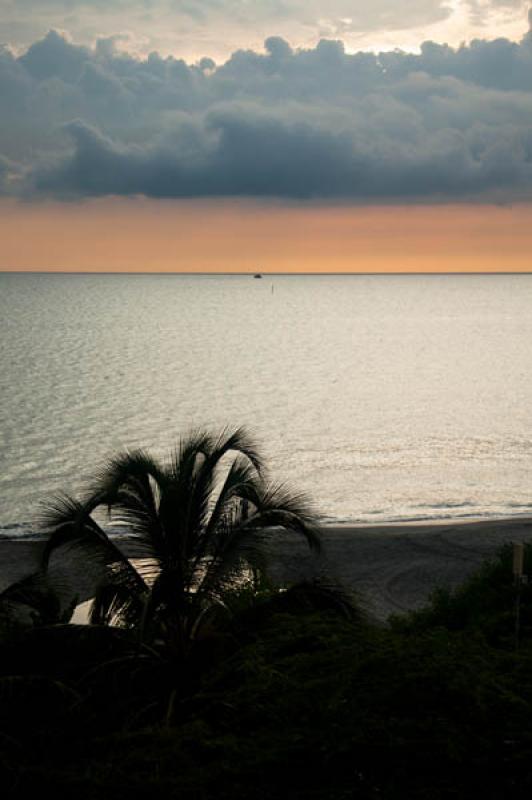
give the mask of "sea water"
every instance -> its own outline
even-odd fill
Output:
[[[79,494],[106,460],[122,449],[142,447],[164,458],[190,429],[246,426],[261,445],[273,481],[283,481],[309,495],[323,520],[372,522],[532,514],[532,275],[264,275],[261,281],[247,275],[101,275],[0,273],[0,535],[26,535],[36,529],[41,503],[58,492]]]

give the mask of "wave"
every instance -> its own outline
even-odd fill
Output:
[[[517,503],[509,502],[506,506],[491,510],[477,507],[472,503],[466,503],[462,504],[454,503],[443,504],[439,503],[427,509],[427,513],[411,514],[407,513],[394,515],[379,511],[368,512],[359,516],[335,516],[322,514],[318,516],[319,523],[324,526],[353,525],[368,527],[376,526],[421,523],[431,524],[431,522],[487,520],[529,518],[532,514],[532,503]],[[16,523],[0,524],[0,540],[13,541],[45,541],[46,534],[33,528],[30,523],[20,522]],[[111,528],[105,528],[108,535],[115,540],[136,538],[125,528],[118,526]],[[476,507],[474,511],[468,510],[472,507]]]
[[[31,523],[25,522],[14,522],[12,523],[0,524],[0,540],[19,541],[43,541],[47,538],[45,533],[35,528]],[[131,538],[131,534],[123,527],[116,526],[112,528],[107,528],[106,531],[110,537],[114,539]]]

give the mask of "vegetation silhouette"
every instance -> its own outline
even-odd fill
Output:
[[[245,582],[257,584],[267,564],[266,545],[278,531],[300,535],[314,552],[321,550],[318,524],[306,499],[280,485],[269,485],[264,476],[263,462],[253,441],[243,429],[215,436],[200,431],[182,439],[168,464],[163,464],[144,451],[124,452],[112,460],[98,477],[87,498],[81,502],[66,496],[55,499],[50,505],[45,518],[48,539],[43,556],[44,570],[57,549],[67,547],[100,573],[100,582],[89,616],[93,624],[115,625],[135,630],[142,642],[162,642],[179,658],[188,656],[193,645],[214,625],[215,619],[231,610],[226,598]],[[127,536],[130,559],[96,519],[102,508]]]
[[[58,797],[198,797],[221,800],[282,798],[452,800],[456,797],[525,800],[532,789],[532,587],[522,589],[522,638],[518,651],[513,640],[514,588],[510,547],[453,591],[439,590],[425,609],[378,623],[365,617],[336,590],[305,582],[280,592],[267,584],[257,566],[272,533],[257,526],[258,561],[247,554],[233,560],[215,590],[206,592],[203,606],[195,607],[196,582],[183,599],[182,629],[194,631],[184,651],[174,642],[174,600],[156,603],[153,594],[161,568],[137,569],[143,587],[138,603],[122,605],[127,584],[112,539],[100,536],[94,509],[79,503],[84,515],[53,528],[46,558],[60,558],[66,546],[101,571],[100,609],[112,608],[98,625],[62,624],[62,611],[52,597],[54,572],[36,574],[5,591],[4,603],[38,609],[42,601],[47,613],[36,614],[33,626],[0,641],[0,777],[6,797],[25,797],[44,791]],[[221,479],[207,504],[207,526],[239,452],[228,451],[215,469]],[[235,494],[236,520],[245,526],[260,514],[243,493]],[[136,476],[119,486],[141,519],[137,495],[147,482]],[[212,659],[212,642],[227,641],[230,628],[237,646]],[[162,513],[158,482],[147,478],[158,516]],[[525,568],[532,566],[532,545],[525,546]],[[123,507],[116,502],[110,512],[124,521]],[[313,530],[311,518],[303,520],[305,540]],[[198,479],[205,454],[191,474]],[[135,533],[133,540],[144,548],[143,536]],[[118,599],[114,606],[105,605],[115,592]]]
[[[141,451],[119,455],[102,471],[83,502],[64,497],[54,500],[47,514],[48,533],[41,569],[0,593],[0,615],[25,610],[21,624],[0,634],[0,778],[6,797],[25,797],[44,791],[57,797],[183,797],[225,800],[284,798],[451,800],[455,797],[524,800],[532,790],[532,585],[523,586],[520,649],[514,642],[515,585],[512,574],[512,551],[508,546],[455,590],[438,589],[425,609],[378,622],[366,616],[351,598],[325,583],[303,582],[281,591],[266,580],[268,548],[278,530],[298,535],[315,551],[320,549],[317,522],[304,498],[267,483],[261,459],[244,430],[213,437],[199,432],[184,439],[166,466]],[[56,567],[64,554],[66,566],[94,570],[100,578],[89,625],[66,624],[71,610],[65,603],[75,581]],[[126,556],[99,516],[103,510],[127,537]],[[532,545],[525,545],[525,571],[532,568]]]

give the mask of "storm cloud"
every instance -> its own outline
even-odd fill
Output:
[[[0,54],[0,189],[13,195],[70,199],[109,195],[163,197],[256,197],[295,200],[319,199],[388,202],[424,200],[477,200],[504,202],[532,198],[532,38],[529,33],[518,43],[506,39],[476,40],[457,49],[425,41],[419,54],[395,52],[347,54],[340,41],[322,39],[315,48],[293,49],[282,37],[267,38],[263,52],[240,50],[219,66],[207,58],[193,64],[154,53],[140,59],[117,50],[115,38],[100,39],[94,47],[77,46],[53,31],[18,55],[5,48]]]

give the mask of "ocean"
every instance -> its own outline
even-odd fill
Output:
[[[477,517],[488,518],[532,514],[532,275],[264,275],[261,281],[247,275],[60,274],[0,274],[1,349],[0,354],[0,536],[22,536],[37,532],[41,503],[58,492],[79,494],[106,460],[121,449],[143,447],[164,458],[190,429],[246,426],[258,441],[268,462],[270,477],[308,493],[324,522],[343,521],[368,523]]]

